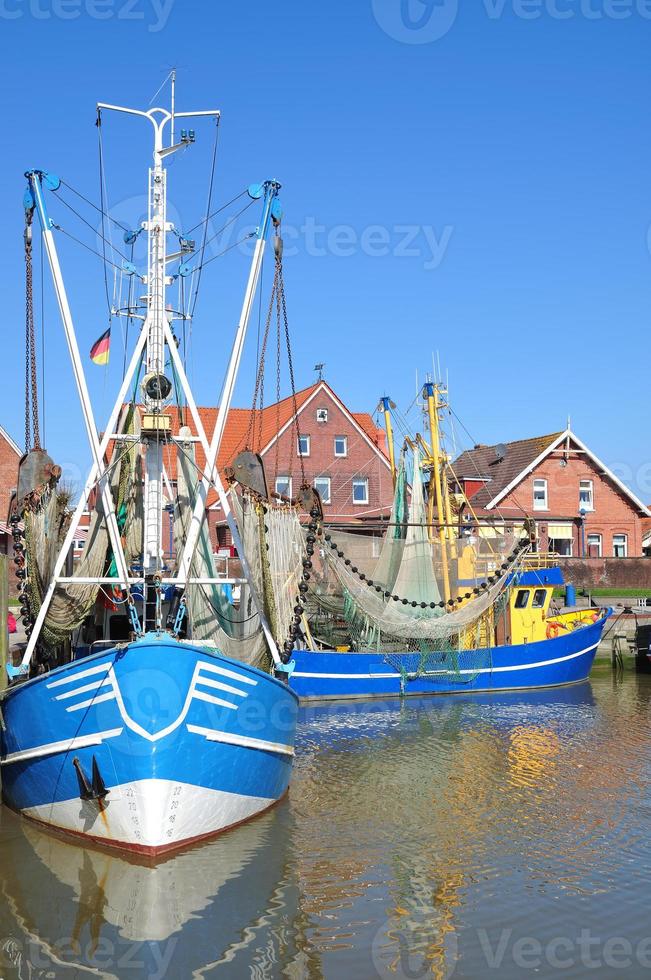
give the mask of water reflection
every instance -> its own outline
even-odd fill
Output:
[[[539,975],[555,975],[548,949],[559,937],[571,945],[563,975],[581,977],[588,971],[576,939],[587,926],[601,937],[592,954],[604,956],[603,943],[615,936],[637,944],[647,927],[643,913],[651,853],[647,840],[651,683],[630,674],[615,683],[607,672],[588,685],[543,692],[314,706],[303,710],[295,777],[289,799],[261,819],[154,867],[104,851],[87,849],[47,834],[3,811],[0,832],[0,976],[198,977],[220,974],[229,978],[416,977],[479,976],[522,977],[528,967],[518,960],[518,940],[533,939],[541,945]],[[640,956],[634,947],[629,976],[640,976]]]

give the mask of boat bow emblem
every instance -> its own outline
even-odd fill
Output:
[[[245,674],[208,661],[197,661],[185,697],[181,687],[172,675],[160,669],[131,669],[119,680],[116,674],[113,662],[109,661],[54,681],[47,687],[53,690],[54,698],[69,713],[85,711],[105,702],[115,701],[125,725],[146,740],[156,742],[175,731],[185,720],[194,701],[201,701],[228,711],[235,711],[257,685],[257,680]]]

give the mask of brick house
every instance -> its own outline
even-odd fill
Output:
[[[389,516],[393,499],[393,486],[384,430],[377,427],[369,413],[351,412],[327,383],[320,381],[296,393],[295,403],[291,396],[254,413],[249,409],[232,408],[229,412],[218,460],[218,468],[223,477],[225,469],[243,449],[248,448],[260,454],[264,462],[269,490],[291,496],[297,493],[303,478],[319,490],[324,506],[325,519],[330,524],[348,526],[375,523]],[[215,551],[231,548],[231,536],[216,494],[211,491],[207,503],[209,525]],[[167,495],[172,503],[176,478],[176,448],[171,442],[164,448],[163,459],[168,485]],[[200,407],[198,411],[209,440],[217,417],[217,408]],[[177,409],[171,409],[171,432],[176,436],[183,421],[194,432],[189,414],[182,420]],[[163,524],[167,555],[172,549],[170,515],[168,511]],[[200,444],[196,442],[196,459],[198,467],[203,468],[205,458]],[[296,419],[301,437],[300,446],[297,439]]]
[[[651,517],[651,512],[568,427],[564,432],[492,446],[479,445],[461,455],[453,464],[456,479],[478,518],[495,522],[501,519],[519,522],[526,516],[534,518],[537,526],[539,550],[567,557],[621,558],[642,556],[645,519]],[[464,519],[472,519],[467,504],[464,509]]]
[[[9,507],[12,495],[17,488],[19,462],[23,454],[21,450],[5,430],[0,425],[0,553],[13,557],[13,540],[8,521]],[[15,594],[17,590],[17,581],[13,561],[9,561],[9,577],[10,593]]]
[[[270,489],[287,496],[295,495],[303,479],[318,490],[322,499],[325,519],[330,524],[346,526],[379,521],[390,514],[393,497],[393,486],[384,430],[377,427],[369,413],[354,413],[349,410],[325,381],[321,380],[296,394],[296,411],[291,397],[264,409],[262,423],[253,439],[252,446],[263,458]],[[218,521],[218,534],[228,540],[228,530]],[[219,515],[220,509],[216,500],[212,505]],[[246,412],[247,425],[251,416]]]

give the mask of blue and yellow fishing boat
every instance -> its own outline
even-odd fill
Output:
[[[395,482],[394,504],[383,538],[321,526],[317,562],[308,562],[303,590],[308,616],[304,648],[294,652],[291,686],[302,700],[505,691],[552,687],[584,681],[588,676],[611,610],[560,605],[558,596],[564,584],[562,573],[551,556],[538,554],[534,522],[523,515],[523,521],[488,524],[474,515],[470,501],[458,499],[459,482],[443,448],[440,427],[442,385],[427,383],[423,392],[430,428],[428,441],[420,435],[407,439],[397,463],[393,449],[391,423],[387,416],[390,458]],[[389,399],[383,399],[386,413],[390,410]]]

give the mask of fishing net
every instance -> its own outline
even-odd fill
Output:
[[[479,534],[472,538],[446,537],[445,541],[431,540],[425,516],[425,503],[419,463],[416,455],[409,506],[404,505],[404,468],[398,475],[391,524],[384,539],[363,534],[338,531],[323,535],[319,552],[319,566],[311,582],[310,609],[314,634],[324,643],[383,654],[386,662],[410,678],[426,675],[433,680],[473,680],[482,669],[490,668],[494,628],[506,605],[505,590],[522,557],[518,531],[503,529],[487,538]]]
[[[51,484],[34,494],[23,513],[27,578],[25,582],[25,594],[31,615],[36,617],[53,576],[55,564],[70,524],[70,493]],[[142,506],[140,460],[136,447],[128,440],[114,456],[109,479],[120,530],[129,527],[125,543],[127,552],[136,548],[134,529],[142,528]],[[93,610],[100,587],[96,584],[69,584],[57,585],[38,641],[45,647],[54,648],[65,642]],[[115,564],[110,553],[108,531],[102,508],[98,505],[92,515],[83,551],[74,573],[78,578],[95,578],[116,575]],[[123,410],[118,429],[118,433],[136,435],[139,430],[136,414],[128,407]]]
[[[282,647],[288,635],[300,579],[301,563],[305,547],[299,520],[295,508],[285,505],[261,504],[244,493],[241,498],[231,490],[230,500],[256,593],[263,602],[266,616],[276,643]],[[186,597],[192,638],[216,647],[230,657],[268,670],[272,664],[251,589],[245,581],[235,588],[226,585],[202,584],[188,586]],[[177,498],[175,517],[176,554],[181,554],[191,518],[198,485],[193,442],[182,444],[178,455]],[[217,573],[207,520],[204,513],[197,547],[191,569],[191,578],[216,578]]]

